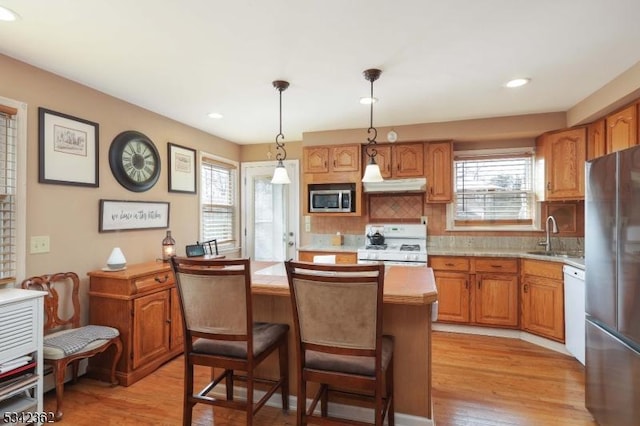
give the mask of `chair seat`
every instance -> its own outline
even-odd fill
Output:
[[[329,354],[308,350],[306,353],[306,363],[305,368],[319,370],[376,377],[375,376],[375,357],[363,357],[357,356]],[[393,352],[393,338],[389,336],[383,336],[381,363],[383,371],[387,368]]]
[[[206,354],[243,359],[247,359],[247,343],[240,341],[234,341],[216,340],[200,338],[193,343],[193,353]],[[288,324],[268,323],[254,323],[253,328],[253,356],[257,357],[261,354],[271,345],[288,332],[289,328]]]
[[[71,355],[78,355],[87,352],[89,352],[106,344],[113,338],[119,336],[119,331],[112,327],[92,325],[78,328],[63,330],[46,335],[43,344],[43,358],[47,360],[53,360],[62,359]]]

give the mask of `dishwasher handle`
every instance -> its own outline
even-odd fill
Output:
[[[585,279],[585,270],[566,265],[563,266],[563,271],[565,276],[570,276],[579,280],[584,281]]]

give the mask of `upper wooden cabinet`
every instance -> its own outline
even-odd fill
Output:
[[[611,153],[634,146],[638,144],[638,104],[635,103],[622,110],[609,115],[605,118],[606,128],[606,153]]]
[[[443,142],[432,142],[426,143],[424,147],[425,169],[425,174],[427,181],[427,191],[425,201],[429,203],[444,203],[451,202],[453,198],[453,150],[451,141],[445,141]]]
[[[557,132],[543,134],[536,141],[536,154],[538,178],[537,183],[537,191],[540,201],[555,200],[575,200],[584,199],[584,178],[585,168],[587,131],[585,127],[581,127]]]
[[[304,173],[318,173],[341,172],[360,172],[360,144],[353,145],[316,146],[304,148],[303,159]]]
[[[423,156],[424,152],[424,143],[408,143],[375,145],[376,155],[375,159],[380,168],[381,174],[384,178],[424,177],[424,160]],[[365,147],[362,147],[363,163],[366,166],[369,160]]]
[[[601,119],[588,125],[587,130],[587,160],[591,160],[597,158],[606,154],[605,120]]]

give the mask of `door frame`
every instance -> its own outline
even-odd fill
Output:
[[[289,185],[289,197],[290,201],[289,212],[289,232],[294,232],[294,244],[287,257],[296,258],[296,252],[300,242],[300,183],[299,160],[295,159],[291,160],[284,160],[283,162],[288,171],[291,182]],[[249,208],[250,204],[248,199],[249,195],[247,189],[247,169],[252,168],[261,168],[270,169],[271,175],[277,164],[275,161],[255,161],[251,162],[242,162],[240,166],[241,170],[241,248],[242,257],[248,257],[248,250],[250,246],[248,239],[249,234],[248,227],[249,219],[253,217]]]

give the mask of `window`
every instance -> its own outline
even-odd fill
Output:
[[[16,281],[16,251],[16,208],[17,174],[17,109],[0,104],[0,285]]]
[[[532,227],[536,219],[536,205],[533,185],[534,169],[534,157],[532,149],[524,150],[501,149],[495,150],[462,151],[454,153],[454,183],[455,199],[450,216],[454,219],[448,223],[454,228],[471,227],[494,227],[515,228]]]
[[[201,159],[201,228],[200,233],[202,241],[217,239],[219,251],[233,250],[237,248],[238,237],[237,174],[237,164],[223,159],[204,154]]]

